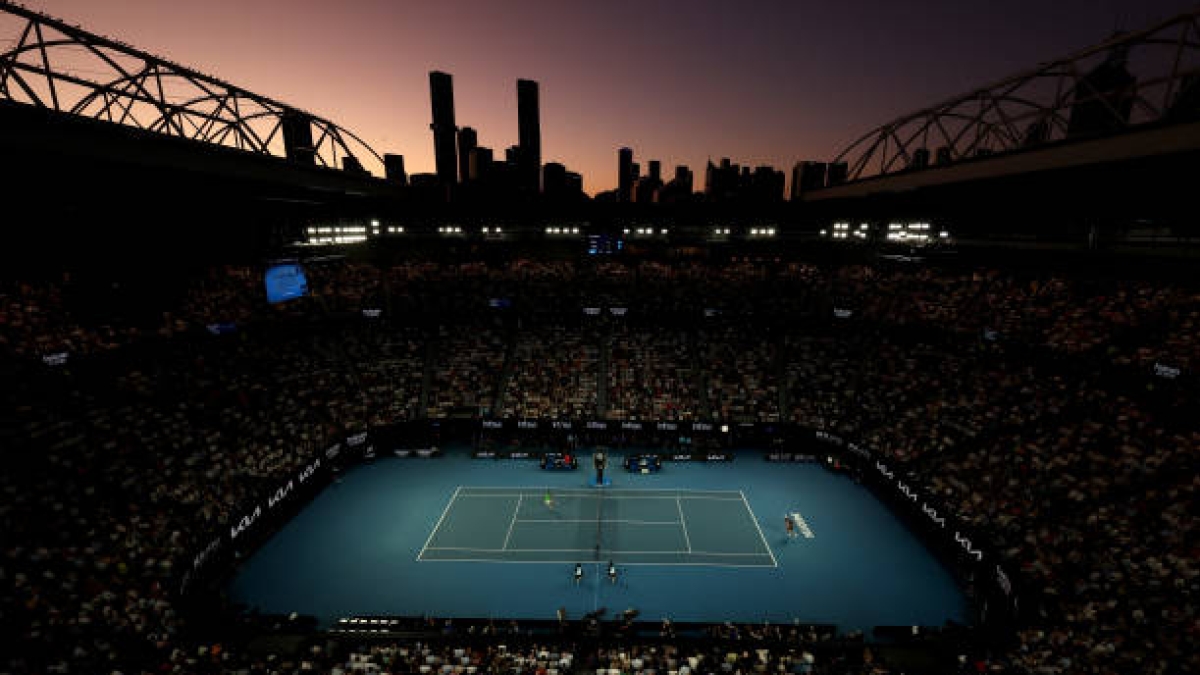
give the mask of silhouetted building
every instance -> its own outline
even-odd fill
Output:
[[[929,166],[930,154],[928,148],[917,148],[913,153],[910,163],[909,168],[916,170],[924,169]]]
[[[629,202],[632,196],[633,178],[633,151],[629,148],[620,148],[618,152],[618,173],[617,202],[622,203]]]
[[[791,199],[795,200],[800,198],[805,193],[825,187],[827,167],[826,163],[814,161],[802,161],[794,165],[792,174]]]
[[[736,198],[739,192],[739,187],[741,183],[741,167],[732,163],[729,158],[722,158],[719,167],[709,161],[706,168],[705,196],[711,201],[719,202],[732,200]]]
[[[634,190],[634,202],[644,204],[654,203],[658,201],[659,191],[661,187],[661,181],[655,181],[648,176],[640,178],[636,183]]]
[[[706,170],[705,196],[709,202],[751,202],[756,203],[777,202],[783,199],[786,177],[784,173],[769,166],[759,166],[752,170],[750,166],[741,166],[731,163],[728,158],[722,158],[720,166],[716,166],[709,161]]]
[[[409,176],[409,193],[414,200],[424,203],[445,203],[450,186],[444,183],[436,173],[416,173]]]
[[[686,165],[678,165],[675,169],[675,175],[674,182],[686,188],[687,193],[693,192],[693,173]]]
[[[543,169],[544,179],[543,177],[544,192],[547,198],[557,197],[565,192],[566,176],[566,167],[560,163],[554,162],[549,162],[544,165]]]
[[[516,161],[493,161],[487,171],[486,187],[489,194],[503,198],[509,198],[516,192],[518,178]],[[515,146],[506,150],[506,157],[517,155]]]
[[[457,182],[456,132],[452,80],[451,75],[437,71],[433,71],[429,74],[432,110],[432,121],[431,128],[433,132],[436,170],[437,176],[447,185]]]
[[[344,172],[356,175],[365,176],[370,175],[368,171],[364,168],[359,160],[354,155],[347,155],[342,158],[342,167]]]
[[[493,162],[493,151],[489,148],[480,146],[471,149],[468,159],[468,179],[472,182],[487,182],[491,176],[491,170]]]
[[[1090,72],[1076,82],[1074,99],[1068,123],[1067,136],[1093,135],[1115,132],[1125,128],[1129,120],[1135,95],[1136,79],[1127,69],[1127,54],[1125,48],[1117,48],[1110,52],[1106,59]]]
[[[743,186],[743,192],[746,198],[755,203],[768,203],[779,202],[784,198],[785,174],[781,171],[776,170],[770,166],[758,166],[752,174],[745,173],[749,176],[749,184]],[[748,172],[748,168],[744,171]]]
[[[848,165],[844,162],[836,162],[828,164],[827,183],[828,186],[838,185],[846,182],[848,178]]]
[[[638,178],[635,183],[635,190],[634,201],[638,203],[655,203],[659,201],[660,192],[663,186],[661,178],[661,162],[657,160],[651,160],[648,164],[648,172],[646,176]],[[635,162],[634,167],[636,177],[638,170],[638,166]]]
[[[660,189],[659,198],[660,203],[677,203],[690,200],[693,192],[693,178],[692,173],[685,165],[678,165],[675,170],[675,177]]]
[[[477,133],[472,127],[463,127],[458,132],[458,144],[457,148],[458,156],[458,161],[459,181],[465,183],[472,180],[470,172],[470,159],[471,151],[475,149],[477,145]]]
[[[577,202],[583,198],[582,187],[582,178],[578,173],[570,172],[560,163],[553,162],[544,164],[543,171],[543,195],[547,201],[561,203]]]
[[[569,194],[575,195],[580,198],[584,197],[583,186],[583,181],[580,173],[567,171],[565,178],[567,189]]]
[[[311,119],[309,115],[295,110],[286,110],[283,115],[281,123],[283,135],[285,154],[288,160],[303,164],[311,165],[315,164],[315,149],[313,144],[311,126]]]
[[[384,154],[384,160],[385,176],[388,181],[394,182],[402,186],[407,185],[408,179],[405,168],[404,156],[396,154]]]
[[[541,147],[539,101],[539,90],[537,81],[519,79],[517,83],[518,95],[518,125],[520,154],[518,156],[518,173],[522,190],[535,193],[540,192],[541,162]]]

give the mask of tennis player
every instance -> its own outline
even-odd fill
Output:
[[[547,509],[553,511],[554,509],[554,500],[550,490],[547,488],[544,498],[544,503]]]

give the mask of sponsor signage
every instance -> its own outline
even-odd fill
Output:
[[[396,449],[391,452],[395,457],[406,458],[426,458],[440,456],[440,451],[435,448],[418,448],[416,449]]]
[[[285,506],[291,504],[304,489],[317,482],[328,473],[334,459],[342,453],[343,443],[335,443],[322,452],[318,452],[308,463],[279,483],[262,498],[245,507],[229,522],[223,530],[192,557],[191,565],[184,573],[180,587],[181,592],[186,592],[193,582],[216,557],[218,553],[253,531],[260,522]],[[351,447],[365,447],[370,451],[370,446],[364,445],[367,441],[367,432],[348,436],[344,444]]]
[[[802,463],[817,462],[818,458],[814,455],[801,453],[773,452],[765,455],[766,460],[772,462],[798,462]]]
[[[68,352],[64,351],[50,354],[46,354],[42,356],[43,363],[48,366],[55,367],[63,366],[68,362],[69,356]]]
[[[693,453],[681,452],[677,452],[664,455],[664,459],[676,462],[721,462],[732,461],[734,455],[729,452],[697,452]]]
[[[1180,368],[1160,363],[1154,363],[1154,374],[1159,377],[1172,380],[1178,378],[1182,372]]]
[[[917,517],[927,520],[935,530],[942,531],[948,545],[959,551],[962,559],[977,565],[984,562],[988,556],[982,547],[972,540],[971,535],[955,523],[953,518],[948,518],[943,509],[922,496],[905,478],[897,476],[897,471],[886,463],[874,458],[869,450],[859,444],[846,441],[841,437],[821,431],[815,431],[815,438],[831,446],[844,448],[857,457],[871,461],[881,481],[895,491],[902,502],[912,504],[910,513]],[[1014,602],[1012,581],[1001,567],[997,565],[994,571],[996,586],[1004,596]],[[795,456],[788,453],[772,453],[765,456],[770,461],[786,461]]]

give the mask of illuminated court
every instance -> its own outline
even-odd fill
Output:
[[[417,558],[421,561],[462,561],[528,563],[611,561],[623,565],[702,565],[724,567],[777,567],[777,562],[742,491],[694,490],[576,489],[459,487],[455,489]],[[548,492],[554,501],[550,508],[543,502]]]

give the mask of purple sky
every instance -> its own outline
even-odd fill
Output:
[[[454,75],[457,124],[477,128],[481,143],[502,153],[517,137],[515,80],[523,77],[540,81],[543,157],[582,173],[589,194],[613,188],[616,182],[617,147],[633,147],[636,161],[662,160],[665,174],[682,162],[701,175],[705,159],[728,156],[739,164],[771,164],[786,171],[797,159],[829,159],[859,135],[892,118],[1102,40],[1116,28],[1135,29],[1195,7],[1195,0],[1025,0],[817,1],[639,0],[206,0],[26,0],[29,6],[331,119],[352,130],[378,151],[404,154],[409,173],[434,171],[427,72],[438,68]]]

